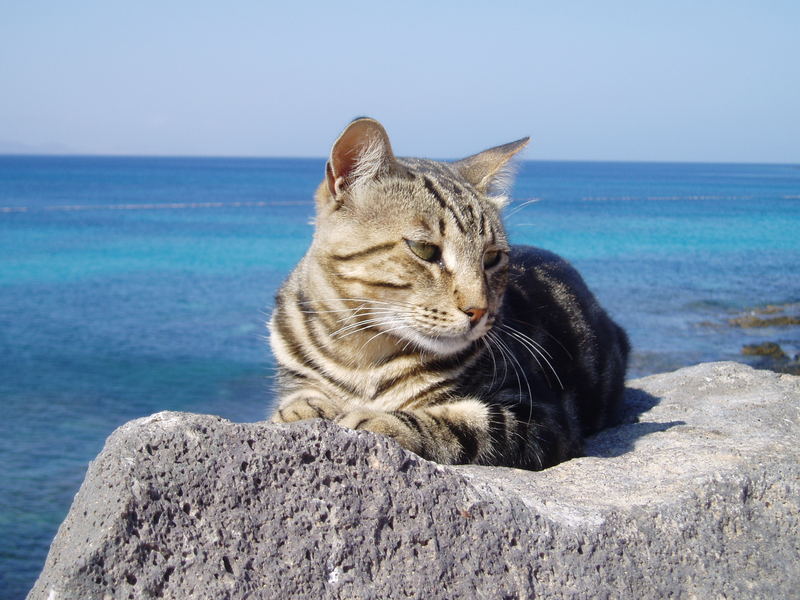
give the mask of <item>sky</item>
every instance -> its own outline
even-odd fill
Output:
[[[339,131],[354,117],[368,114],[384,123],[397,155],[456,158],[526,136],[533,138],[524,159],[749,162],[800,163],[800,1],[748,1],[489,1],[313,2],[142,0],[127,3],[121,0],[0,0],[0,153],[59,153],[152,155],[271,156],[326,156]]]

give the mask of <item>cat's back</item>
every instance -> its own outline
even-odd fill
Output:
[[[624,391],[624,378],[630,346],[626,333],[604,310],[579,273],[569,262],[552,252],[540,248],[518,245],[511,248],[508,281],[502,318],[504,324],[535,340],[542,347],[544,374],[550,376],[552,386],[575,394],[583,433],[590,433],[611,424]]]
[[[509,294],[510,308],[515,311],[538,312],[545,307],[579,313],[602,309],[578,272],[568,261],[553,252],[541,248],[524,245],[513,245],[509,257],[509,277],[507,294]],[[540,316],[546,316],[546,312],[542,311]],[[519,300],[523,301],[517,306]]]

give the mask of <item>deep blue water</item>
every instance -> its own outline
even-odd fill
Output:
[[[48,157],[0,157],[0,513],[0,598],[23,598],[41,569],[49,544],[83,478],[87,466],[112,430],[126,421],[165,409],[217,414],[239,422],[265,419],[270,405],[271,362],[264,326],[276,288],[303,252],[312,234],[313,192],[322,175],[323,160]],[[778,339],[789,352],[800,352],[800,328],[770,331],[712,327],[736,312],[765,304],[798,304],[800,294],[800,168],[789,165],[759,165],[531,162],[521,164],[507,218],[512,241],[543,246],[571,259],[613,315],[628,329],[635,349],[630,375],[637,376],[707,360],[739,359],[742,343]]]

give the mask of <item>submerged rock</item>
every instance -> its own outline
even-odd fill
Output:
[[[758,307],[736,317],[727,320],[728,324],[736,327],[747,328],[786,327],[800,325],[800,315],[795,314],[798,310],[798,306],[794,304],[787,305],[769,305],[762,307]],[[761,315],[781,315],[779,316],[763,316]]]
[[[752,344],[743,346],[742,350],[742,354],[748,356],[761,356],[779,360],[788,359],[788,357],[779,344],[772,342],[764,342],[760,344]]]
[[[760,357],[753,365],[757,368],[769,369],[777,372],[800,375],[800,361],[797,356],[792,359],[785,353],[780,345],[774,342],[762,342],[764,343],[747,345],[743,346],[742,351],[743,356]]]
[[[28,598],[34,600],[78,598],[507,598],[554,597],[589,598],[752,598],[796,596],[800,583],[800,378],[752,369],[736,363],[711,363],[629,382],[624,422],[589,439],[585,456],[541,472],[471,466],[445,467],[421,459],[385,438],[319,421],[283,425],[231,423],[217,417],[178,413],[161,413],[128,423],[113,433],[94,463],[53,543],[43,571]]]
[[[743,313],[715,321],[703,321],[697,324],[702,327],[721,331],[726,337],[720,342],[721,354],[725,356],[734,352],[731,347],[730,330],[739,331],[740,335],[734,335],[734,343],[747,363],[758,369],[768,369],[781,373],[800,374],[800,356],[796,353],[800,338],[800,304],[796,303],[767,305],[753,308]],[[774,336],[779,341],[772,341],[753,343],[753,338],[760,333],[762,329],[767,329],[770,336]],[[791,358],[784,347],[793,355]]]
[[[785,315],[777,317],[761,317],[757,315],[745,315],[727,320],[729,324],[740,327],[747,328],[786,327],[784,326],[800,325],[800,317]]]

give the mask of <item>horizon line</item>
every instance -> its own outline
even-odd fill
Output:
[[[172,154],[83,153],[79,152],[56,153],[44,152],[0,152],[0,158],[83,158],[106,159],[160,159],[233,160],[301,160],[326,161],[326,156],[254,155]],[[791,166],[800,168],[800,161],[785,161],[717,160],[669,159],[617,159],[559,158],[520,158],[515,160],[516,163],[620,163],[647,164],[698,164]],[[454,158],[437,158],[423,157],[432,160],[447,162],[456,161],[464,157]],[[402,156],[397,158],[407,158]]]

